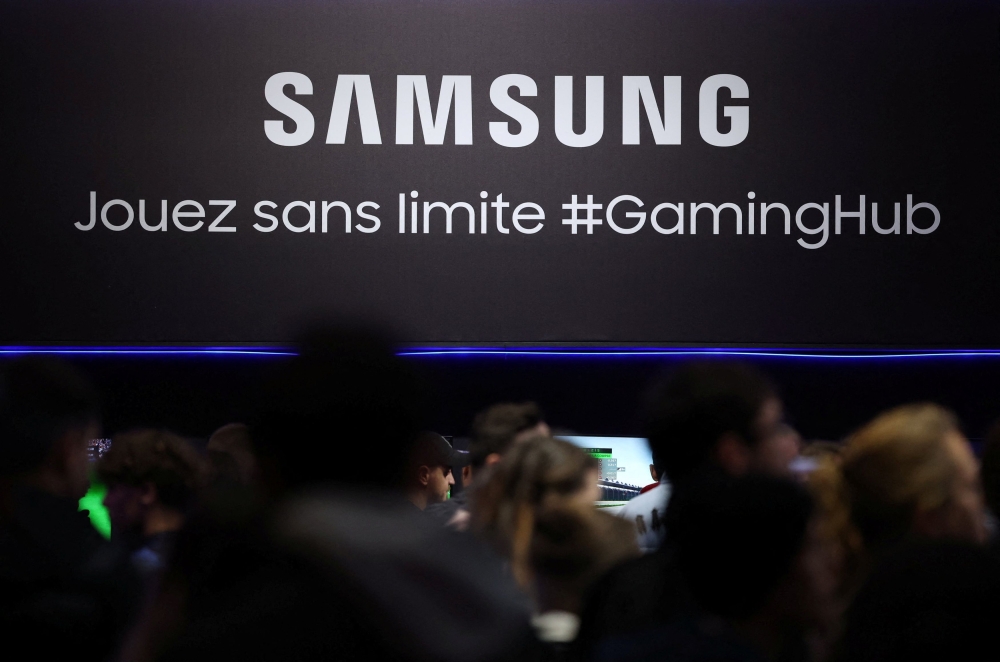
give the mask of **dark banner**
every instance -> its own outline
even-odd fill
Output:
[[[0,10],[3,97],[0,142],[6,164],[0,218],[0,342],[268,342],[283,339],[297,320],[322,315],[360,315],[394,324],[411,342],[724,343],[898,345],[996,345],[1000,340],[998,244],[1000,240],[1000,11],[994,2],[724,2],[582,1],[368,2],[98,1],[6,2]]]

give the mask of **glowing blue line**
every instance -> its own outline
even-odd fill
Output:
[[[1000,349],[890,349],[886,350],[773,348],[651,348],[645,347],[629,348],[531,347],[511,348],[510,347],[418,347],[401,349],[397,354],[404,357],[508,357],[629,358],[702,357],[822,359],[845,360],[947,358],[1000,358]],[[290,357],[298,354],[294,350],[284,347],[227,347],[223,346],[185,347],[153,346],[146,347],[124,346],[90,347],[80,346],[0,346],[0,356],[38,355],[89,356],[145,356],[202,357],[211,356]]]
[[[104,356],[113,355],[136,356],[198,356],[225,355],[248,356],[295,356],[296,352],[287,350],[269,349],[235,348],[78,348],[56,347],[0,347],[0,355],[59,355],[80,356],[89,355]]]
[[[637,357],[737,357],[746,358],[759,357],[782,358],[823,359],[880,359],[1000,357],[1000,350],[942,350],[928,351],[914,350],[862,353],[831,353],[827,350],[772,351],[768,350],[695,350],[691,349],[665,350],[595,350],[589,351],[571,350],[479,350],[421,349],[423,350],[405,350],[397,353],[401,356],[502,356],[525,357],[621,357],[626,358]]]

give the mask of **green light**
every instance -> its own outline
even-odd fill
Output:
[[[584,448],[583,451],[587,453],[593,457],[598,459],[611,458],[612,456],[613,449],[607,448]]]
[[[107,491],[106,486],[99,482],[96,477],[92,477],[89,490],[79,502],[79,511],[88,511],[89,518],[92,525],[106,540],[111,538],[111,523],[108,510],[102,503]]]

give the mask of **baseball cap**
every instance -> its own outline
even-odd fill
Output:
[[[420,434],[415,442],[414,455],[416,465],[445,466],[455,468],[463,467],[469,464],[469,453],[454,449],[450,443],[442,436],[435,432],[427,431]]]

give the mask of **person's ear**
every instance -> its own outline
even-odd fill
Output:
[[[157,490],[154,484],[148,481],[143,487],[140,496],[140,503],[144,506],[151,506],[158,501],[158,495]]]
[[[426,486],[429,484],[431,475],[431,469],[427,466],[423,465],[418,467],[417,474],[418,481],[421,486]]]
[[[462,468],[461,477],[463,486],[469,486],[471,482],[473,471],[471,465],[467,465]]]
[[[496,464],[500,462],[502,458],[500,454],[492,453],[487,455],[484,461],[484,466],[491,466]]]
[[[651,464],[649,466],[650,476],[654,482],[659,482],[659,476],[655,467],[655,465]]]
[[[731,431],[722,435],[716,443],[714,451],[714,458],[717,465],[730,476],[740,476],[746,474],[750,469],[752,458],[751,450],[742,437]]]

